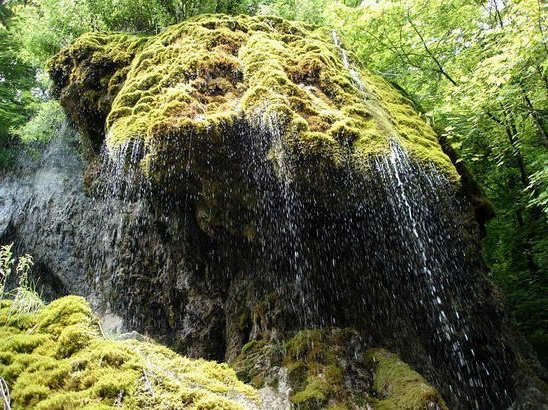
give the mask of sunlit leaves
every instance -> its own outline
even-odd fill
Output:
[[[11,20],[9,10],[4,6],[0,4],[0,15],[3,24],[0,27],[0,164],[5,163],[10,155],[6,148],[10,143],[11,137],[9,133],[9,128],[25,123],[28,113],[26,109],[26,105],[32,98],[29,91],[33,83],[33,70],[18,57],[18,45],[15,41],[9,26]]]

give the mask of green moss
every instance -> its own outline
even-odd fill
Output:
[[[357,398],[353,396],[355,392],[351,392],[345,387],[343,375],[350,361],[354,359],[349,357],[349,342],[353,335],[353,331],[341,329],[317,329],[301,331],[285,343],[287,353],[283,362],[289,373],[289,377],[294,387],[290,400],[299,408],[306,409],[323,408],[328,406],[336,406],[349,407]]]
[[[256,388],[260,388],[264,386],[265,379],[269,369],[261,365],[263,359],[268,359],[272,356],[272,352],[274,348],[273,344],[269,343],[265,340],[258,340],[254,339],[244,345],[240,353],[230,364],[235,369],[237,377],[244,382],[249,383]]]
[[[238,377],[258,387],[277,384],[277,374],[268,373],[271,368],[283,367],[287,370],[288,382],[291,388],[289,399],[296,409],[317,409],[322,408],[334,410],[353,408],[371,408],[382,410],[420,410],[433,408],[448,409],[440,394],[417,373],[395,355],[383,349],[370,349],[365,353],[358,349],[362,342],[356,332],[350,329],[325,328],[301,330],[285,341],[261,339],[253,339],[244,345],[239,356],[231,364],[236,370]]]
[[[257,344],[257,340],[255,339],[254,339],[250,341],[243,346],[241,352],[245,354],[246,353],[249,351],[252,351],[253,349]]]
[[[373,387],[380,399],[374,403],[374,408],[380,410],[417,410],[433,408],[447,409],[445,402],[437,390],[428,384],[421,375],[416,372],[403,362],[394,354],[382,349],[369,349],[366,355],[374,370],[374,376]]]
[[[76,296],[68,296],[56,300],[49,304],[46,309],[42,309],[37,315],[37,325],[41,330],[50,334],[60,335],[63,330],[72,325],[78,325],[86,327],[91,327],[95,321],[90,307],[87,303],[84,298]],[[98,325],[95,322],[95,327]]]
[[[300,331],[286,341],[266,340],[267,339],[253,340],[244,345],[240,354],[232,364],[241,380],[250,382],[257,387],[261,387],[265,384],[274,385],[280,380],[275,379],[280,375],[268,373],[272,368],[283,367],[287,370],[288,382],[291,387],[290,400],[296,408],[303,409],[334,408],[350,408],[359,403],[365,403],[367,392],[349,386],[354,384],[363,386],[368,376],[366,370],[352,372],[352,381],[344,380],[352,363],[359,367],[361,361],[355,357],[351,342],[355,335],[354,331],[341,329],[316,329]]]
[[[306,404],[306,407],[313,408],[319,407],[326,401],[326,392],[328,392],[330,387],[325,380],[317,376],[309,376],[306,380],[306,384],[304,389],[299,391],[292,395],[291,400],[294,404],[299,405]]]
[[[116,342],[103,338],[89,306],[81,297],[69,296],[55,301],[32,314],[21,314],[11,309],[13,302],[0,301],[0,376],[4,378],[10,388],[14,409],[110,409],[114,408],[137,409],[242,409],[236,400],[240,397],[252,402],[258,400],[254,389],[237,380],[234,371],[226,365],[200,360],[187,359],[160,345],[132,340]]]
[[[327,176],[340,170],[345,163],[343,159],[350,148],[352,165],[358,171],[367,172],[371,158],[388,152],[390,138],[397,138],[418,161],[435,165],[456,181],[458,174],[440,147],[435,134],[400,94],[383,80],[364,69],[360,73],[367,91],[358,90],[327,30],[269,17],[206,15],[173,26],[146,41],[116,34],[96,34],[84,36],[53,60],[51,72],[61,95],[71,95],[70,89],[79,83],[88,91],[80,93],[79,103],[97,107],[97,112],[106,113],[107,144],[113,151],[132,140],[143,141],[148,151],[140,165],[149,176],[165,186],[173,186],[173,176],[189,169],[200,180],[213,164],[220,166],[228,160],[224,154],[236,141],[238,124],[244,120],[253,127],[280,134],[282,150],[274,148],[268,158],[279,165],[289,159],[292,163],[291,176],[320,189]],[[98,61],[113,68],[99,74],[101,86],[87,85],[88,71],[97,69]],[[64,103],[71,113],[82,107]],[[280,173],[285,172],[283,165],[277,167]],[[68,64],[67,55],[74,60]],[[88,124],[82,120],[84,130]]]
[[[129,66],[137,51],[148,40],[143,37],[138,37],[125,34],[87,33],[80,37],[76,41],[53,58],[49,63],[49,73],[54,83],[53,92],[78,128],[84,137],[83,141],[90,152],[97,152],[104,138],[104,124],[107,116],[110,111],[113,98],[120,90],[125,80]]]

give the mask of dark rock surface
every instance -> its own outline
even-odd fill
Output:
[[[88,196],[84,193],[83,179],[84,163],[79,154],[76,140],[61,137],[45,147],[39,158],[22,157],[16,170],[2,177],[0,188],[0,237],[2,243],[15,242],[15,254],[31,253],[35,258],[38,286],[45,298],[50,299],[65,294],[85,295],[98,312],[105,314],[114,313],[124,317],[125,329],[135,329],[155,335],[161,341],[194,356],[222,359],[224,355],[224,322],[220,293],[215,280],[203,280],[209,273],[208,268],[200,259],[201,250],[191,247],[193,243],[199,243],[204,239],[188,240],[186,230],[182,229],[185,219],[182,215],[154,214],[145,201],[124,201],[111,197],[107,200]],[[189,246],[182,246],[183,241]]]
[[[85,193],[83,181],[84,164],[74,139],[63,137],[46,146],[39,158],[24,157],[15,171],[2,176],[0,188],[0,235],[2,243],[15,241],[17,254],[28,252],[35,255],[38,279],[45,296],[52,297],[67,293],[85,295],[101,315],[122,319],[122,331],[134,331],[151,336],[190,356],[235,361],[243,346],[251,340],[273,341],[286,339],[302,328],[332,326],[351,327],[360,333],[364,346],[384,346],[398,353],[450,398],[451,368],[445,363],[428,324],[406,316],[411,308],[421,315],[412,302],[414,286],[389,281],[365,263],[370,251],[348,253],[335,257],[342,250],[348,252],[359,237],[359,249],[389,249],[389,244],[382,244],[355,232],[350,237],[343,221],[325,217],[329,212],[316,210],[299,222],[305,244],[299,248],[311,253],[305,259],[311,266],[302,271],[304,283],[297,287],[294,276],[282,274],[284,246],[274,243],[281,238],[273,237],[267,252],[271,259],[265,260],[263,251],[240,239],[212,238],[198,228],[192,201],[175,206],[164,197],[118,198],[114,195]],[[483,276],[485,269],[478,254],[477,230],[469,239],[469,261],[475,273],[451,292],[460,306],[465,299],[469,305],[461,311],[468,316],[467,329],[478,345],[473,347],[500,373],[492,376],[505,381],[508,394],[519,396],[514,408],[543,408],[542,383],[536,385],[520,370],[516,360],[516,337],[507,327],[493,288]],[[475,405],[452,399],[450,408],[467,408]],[[512,393],[515,377],[520,379],[516,386],[518,393]],[[354,219],[354,227],[367,226]],[[338,241],[329,251],[331,241]],[[329,268],[334,259],[337,266]]]

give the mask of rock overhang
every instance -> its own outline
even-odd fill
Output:
[[[458,183],[458,173],[439,145],[435,132],[414,110],[408,100],[380,77],[364,69],[358,69],[364,88],[358,87],[343,62],[340,53],[328,30],[272,17],[205,15],[168,28],[156,36],[144,37],[121,34],[90,33],[83,36],[53,59],[50,68],[57,96],[84,135],[96,142],[103,138],[110,152],[116,152],[128,144],[139,144],[142,148],[137,161],[144,174],[160,185],[174,186],[174,175],[189,174],[200,181],[210,168],[227,168],[234,157],[228,153],[237,149],[243,152],[254,147],[243,146],[242,133],[253,134],[250,138],[266,139],[269,146],[266,155],[273,164],[280,179],[289,178],[320,191],[329,190],[330,175],[349,168],[357,174],[367,174],[372,160],[389,152],[391,140],[397,140],[419,164],[432,165],[451,180]]]

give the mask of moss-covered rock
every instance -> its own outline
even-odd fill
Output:
[[[54,84],[53,89],[53,95],[60,100],[62,106],[83,135],[84,145],[92,152],[97,153],[104,138],[104,131],[106,118],[110,111],[113,99],[117,95],[124,83],[130,65],[136,53],[146,42],[146,38],[123,34],[88,33],[82,36],[52,59],[49,72]]]
[[[374,372],[373,387],[378,399],[374,401],[374,408],[380,410],[411,410],[434,409],[447,410],[447,406],[438,391],[426,382],[423,377],[403,362],[394,354],[382,349],[377,348],[368,350],[366,355]]]
[[[369,402],[370,374],[359,350],[360,345],[356,334],[353,330],[336,329],[308,330],[299,332],[292,338],[286,342],[286,354],[283,360],[283,365],[288,369],[289,379],[294,389],[290,399],[297,409],[309,409],[326,408],[331,409],[354,408]]]
[[[419,162],[434,163],[448,175],[457,179],[457,173],[438,143],[435,133],[416,113],[406,99],[379,77],[364,69],[360,72],[364,89],[355,83],[328,31],[271,17],[206,15],[170,27],[162,33],[144,40],[115,34],[86,34],[52,61],[51,72],[63,105],[77,120],[77,124],[93,139],[103,127],[99,120],[108,115],[106,126],[108,147],[114,151],[131,141],[143,142],[146,152],[140,164],[147,174],[164,185],[172,183],[176,175],[190,171],[203,179],[208,169],[227,160],[227,151],[238,142],[242,121],[257,133],[268,133],[274,140],[269,157],[284,177],[305,179],[309,184],[318,184],[330,173],[337,172],[350,161],[356,170],[367,171],[370,158],[387,152],[390,139],[397,138]]]
[[[187,359],[160,345],[135,340],[115,341],[104,338],[88,304],[81,297],[69,296],[57,300],[33,313],[18,313],[10,301],[0,301],[0,377],[4,378],[10,388],[13,401],[13,409],[109,409],[114,408],[137,409],[242,409],[242,402],[258,404],[258,396],[253,388],[238,381],[233,370],[226,365],[208,361]]]
[[[381,410],[415,410],[430,409],[447,410],[446,405],[441,395],[416,372],[398,358],[398,356],[383,349],[375,349],[363,350],[364,343],[355,331],[349,329],[325,328],[299,331],[290,338],[284,341],[261,339],[252,340],[243,347],[239,356],[231,363],[240,379],[258,388],[268,385],[277,385],[280,372],[271,369],[286,368],[287,382],[291,389],[289,399],[295,409],[354,409],[371,408]]]
[[[254,241],[259,223],[255,214],[262,194],[273,186],[287,184],[305,193],[303,197],[327,207],[347,207],[349,185],[342,183],[350,175],[370,175],[372,161],[388,152],[391,140],[398,140],[420,164],[433,164],[453,181],[459,180],[457,172],[441,148],[433,130],[414,110],[407,100],[384,80],[364,69],[360,70],[360,84],[345,65],[341,52],[329,31],[272,17],[205,15],[168,28],[153,37],[134,37],[123,34],[88,33],[51,60],[50,66],[55,94],[81,131],[86,145],[96,153],[104,140],[118,175],[103,176],[115,180],[132,167],[144,174],[154,190],[195,199],[196,219],[202,230],[212,237],[227,235]],[[100,176],[93,160],[86,174],[86,186],[91,188]]]

